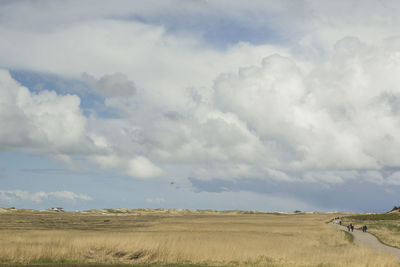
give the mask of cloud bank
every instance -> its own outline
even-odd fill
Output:
[[[10,2],[1,5],[0,33],[5,39],[0,45],[0,57],[4,70],[0,70],[0,122],[9,126],[0,128],[0,150],[17,149],[21,151],[32,151],[63,160],[72,167],[83,163],[117,171],[135,178],[188,179],[207,181],[234,181],[245,180],[297,184],[315,184],[332,187],[354,182],[371,183],[384,188],[400,186],[400,120],[400,89],[399,85],[400,57],[400,39],[397,28],[399,24],[397,13],[400,6],[397,2],[368,1],[361,4],[355,0],[329,4],[313,1],[252,2],[230,1],[227,9],[226,1],[171,1],[158,2],[122,1],[112,7],[106,2],[88,7],[90,2],[61,4],[44,1],[14,4]],[[67,79],[77,79],[87,84],[102,101],[90,116],[84,112],[80,97],[71,89],[67,94],[45,89],[35,93],[18,83],[7,72],[25,68],[38,73],[45,72]],[[103,117],[98,110],[113,110],[115,117]],[[29,25],[15,18],[25,13]],[[47,11],[39,20],[36,9]],[[183,23],[174,17],[184,14]]]

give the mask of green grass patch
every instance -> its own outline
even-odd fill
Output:
[[[345,239],[346,240],[350,243],[354,243],[354,236],[348,232],[344,231],[345,237],[344,235]]]
[[[346,217],[347,220],[359,220],[363,221],[370,220],[374,221],[375,220],[400,220],[400,216],[397,214],[367,214],[363,215],[355,215]]]

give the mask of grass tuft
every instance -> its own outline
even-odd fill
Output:
[[[354,236],[348,232],[344,231],[345,237],[346,240],[350,243],[354,243]]]

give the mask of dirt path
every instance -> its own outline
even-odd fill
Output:
[[[354,237],[354,242],[357,244],[362,244],[366,246],[381,252],[387,252],[395,256],[400,262],[400,249],[391,247],[383,244],[373,235],[367,232],[367,233],[363,232],[359,230],[354,230],[354,232],[350,232]],[[334,221],[329,224],[331,224],[342,230],[347,232],[347,228],[336,223],[338,222]]]

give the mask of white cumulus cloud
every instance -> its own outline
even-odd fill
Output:
[[[142,156],[139,156],[132,159],[128,162],[128,168],[127,170],[130,175],[137,178],[151,178],[159,176],[163,174],[163,172],[160,168],[155,165],[148,159]]]
[[[29,91],[30,90],[16,82],[11,76],[8,71],[0,69],[0,123],[2,126],[0,129],[0,147],[5,148],[20,148],[37,150],[65,152],[69,153],[80,150],[80,145],[85,142],[85,131],[86,119],[80,108],[80,98],[74,95],[58,95],[52,91],[42,91],[36,94]]]

